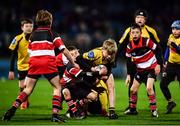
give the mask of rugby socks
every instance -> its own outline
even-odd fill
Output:
[[[61,97],[56,95],[53,95],[52,104],[52,113],[54,114],[58,114],[60,109],[60,107],[62,102],[61,101]]]
[[[76,100],[76,102],[81,108],[84,104],[84,99],[79,99],[81,100]]]
[[[153,111],[157,109],[156,104],[156,96],[154,95],[150,95],[148,96],[149,98],[150,107],[151,111]]]
[[[76,108],[77,105],[75,101],[71,99],[67,100],[66,101],[69,108],[69,110],[71,110],[74,114],[77,110],[77,106]]]
[[[18,108],[21,104],[23,102],[28,98],[28,96],[25,92],[21,92],[18,96],[16,100],[14,101],[13,106],[13,107]]]
[[[137,100],[137,93],[135,94],[131,94],[129,102],[129,106],[131,109],[132,110],[136,110]]]

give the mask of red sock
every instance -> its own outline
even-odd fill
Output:
[[[149,95],[148,98],[149,96],[150,109],[153,111],[157,109],[156,104],[156,96],[154,95]]]
[[[18,96],[16,100],[14,101],[13,106],[17,108],[21,105],[21,103],[25,101],[28,97],[28,96],[25,92],[21,92]]]
[[[74,113],[77,111],[76,102],[74,100],[70,99],[68,100],[66,100],[68,106],[70,110]]]
[[[132,94],[130,97],[130,102],[129,100],[130,106],[130,108],[135,109],[136,109],[137,101],[137,94]]]
[[[60,109],[61,103],[61,97],[56,95],[53,96],[52,105],[52,113],[54,114],[58,114]]]

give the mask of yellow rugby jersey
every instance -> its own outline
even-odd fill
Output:
[[[104,65],[108,63],[108,61],[103,58],[102,49],[102,47],[98,47],[100,48],[96,48],[92,50],[90,50],[90,51],[83,54],[83,58],[87,60],[91,61],[93,66],[104,64]]]
[[[171,63],[175,63],[180,64],[180,55],[176,52],[174,51],[170,45],[170,42],[174,42],[176,45],[180,46],[180,36],[179,38],[175,38],[171,33],[168,39],[168,43],[167,44],[170,48],[169,56],[168,61]]]
[[[160,41],[155,30],[152,28],[146,25],[143,26],[145,27],[141,27],[142,35],[140,36],[147,38],[151,38],[153,42],[156,42],[154,43],[159,42],[160,42]],[[123,43],[127,36],[129,35],[130,31],[130,27],[126,29],[123,35],[119,41],[120,44]],[[129,41],[133,40],[132,39],[132,36],[129,36]]]
[[[26,40],[25,35],[24,33],[21,34],[16,36],[11,43],[9,47],[9,49],[13,51],[14,50],[17,48],[18,57],[17,62],[17,69],[21,71],[23,71],[28,70],[29,66],[29,56],[27,51],[28,49],[29,40]]]

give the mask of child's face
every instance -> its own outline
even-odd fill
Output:
[[[70,53],[73,59],[76,60],[76,56],[77,58],[80,54],[78,50],[79,49],[74,49],[76,50],[71,50]]]
[[[109,52],[108,51],[104,49],[102,49],[102,53],[104,58],[109,61],[112,59],[112,55],[107,53]]]
[[[145,24],[146,20],[147,19],[143,16],[139,15],[135,17],[135,23],[139,25],[139,26],[143,26]]]
[[[130,33],[133,38],[134,41],[135,39],[135,41],[139,39],[141,37],[141,33],[140,29],[136,28],[132,29],[131,29]]]
[[[174,28],[172,28],[172,33],[175,38],[176,38],[180,37],[180,29]]]
[[[26,34],[30,34],[32,32],[33,28],[33,24],[29,23],[27,23],[22,26],[21,27],[22,31]]]

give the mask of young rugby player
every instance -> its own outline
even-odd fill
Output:
[[[104,41],[102,47],[96,48],[85,53],[81,56],[79,57],[81,62],[80,62],[77,63],[81,66],[87,67],[89,71],[90,68],[93,71],[95,71],[95,66],[100,65],[105,65],[108,69],[108,78],[105,80],[104,81],[106,84],[104,88],[106,89],[107,87],[108,91],[107,92],[103,92],[105,93],[109,92],[108,93],[107,95],[100,94],[103,95],[102,101],[101,99],[100,101],[102,102],[103,108],[108,108],[105,106],[109,105],[109,118],[112,119],[117,119],[118,117],[118,116],[115,112],[115,86],[113,74],[111,73],[111,69],[114,64],[115,60],[115,56],[117,51],[117,47],[116,42],[112,39],[108,39]],[[85,61],[86,62],[89,62],[90,65],[84,66],[86,65]],[[107,96],[109,97],[107,99],[106,95]],[[82,58],[85,62],[83,62]],[[109,103],[107,102],[108,100],[109,102]],[[103,110],[106,111],[108,110]]]
[[[148,94],[151,112],[152,112],[152,117],[158,117],[157,109],[156,104],[156,98],[155,93],[153,89],[153,86],[156,79],[156,75],[158,75],[160,71],[160,66],[157,61],[160,60],[158,55],[160,55],[160,53],[158,49],[157,51],[157,46],[152,40],[147,38],[141,37],[142,31],[141,33],[141,28],[139,25],[135,24],[133,25],[132,25],[130,29],[130,33],[133,38],[129,43],[127,46],[126,53],[127,58],[128,56],[127,67],[129,72],[131,70],[131,66],[130,62],[134,62],[134,64],[136,64],[136,72],[130,92],[130,97],[129,101],[130,105],[128,110],[125,111],[125,114],[132,114],[136,115],[137,113],[136,109],[137,99],[137,93],[141,83],[144,82],[146,85],[146,89]]]
[[[171,26],[172,30],[172,34],[170,34],[167,45],[167,47],[164,59],[165,59],[164,64],[165,72],[162,77],[160,84],[160,86],[164,96],[168,102],[167,109],[166,113],[168,114],[172,112],[173,108],[177,105],[176,104],[173,100],[169,89],[168,87],[171,82],[174,81],[176,76],[177,76],[177,80],[178,80],[180,84],[180,20],[177,20],[173,22]]]
[[[135,12],[135,23],[141,27],[141,32],[142,32],[141,36],[144,37],[149,38],[158,45],[159,51],[160,49],[160,44],[159,46],[160,41],[157,35],[157,32],[151,27],[147,25],[146,24],[146,20],[147,22],[148,15],[146,11],[147,10],[139,9]],[[129,43],[132,39],[132,37],[130,33],[130,27],[128,27],[125,31],[123,35],[119,41],[118,54],[119,56],[119,53],[124,51],[125,53],[126,49],[126,48]],[[136,66],[132,61],[131,65],[132,63],[131,72],[130,70],[126,79],[125,83],[128,87],[128,95],[130,98],[130,89],[133,83],[134,77],[136,73]],[[162,61],[158,61],[161,62],[158,64],[162,64]],[[126,110],[130,107],[128,106],[125,110]],[[154,86],[153,88],[155,89]]]
[[[10,109],[5,113],[2,119],[5,121],[9,121],[14,115],[17,109],[21,104],[21,103],[25,101],[32,92],[39,78],[43,75],[48,79],[53,88],[52,110],[52,121],[55,122],[59,122],[64,121],[59,115],[59,110],[61,101],[61,95],[60,90],[61,92],[61,87],[59,83],[59,77],[57,68],[55,60],[56,60],[54,49],[57,48],[63,52],[68,59],[72,64],[73,66],[78,67],[80,67],[76,64],[75,64],[69,52],[65,47],[62,40],[55,32],[51,30],[52,22],[53,18],[51,13],[46,10],[39,10],[37,13],[35,21],[37,24],[38,28],[32,33],[32,37],[31,37],[28,49],[30,54],[29,64],[29,68],[27,77],[26,86],[24,90],[20,93]]]
[[[11,43],[9,47],[12,53],[10,61],[10,67],[9,74],[8,78],[11,80],[15,79],[14,78],[14,69],[16,57],[17,57],[17,68],[18,72],[19,86],[20,92],[23,91],[23,90],[25,87],[26,86],[24,82],[28,72],[29,67],[29,63],[28,46],[31,33],[33,29],[33,21],[30,19],[29,19],[26,18],[21,20],[21,29],[23,32],[15,37]],[[21,109],[26,109],[29,105],[29,101],[27,100],[21,104]]]

